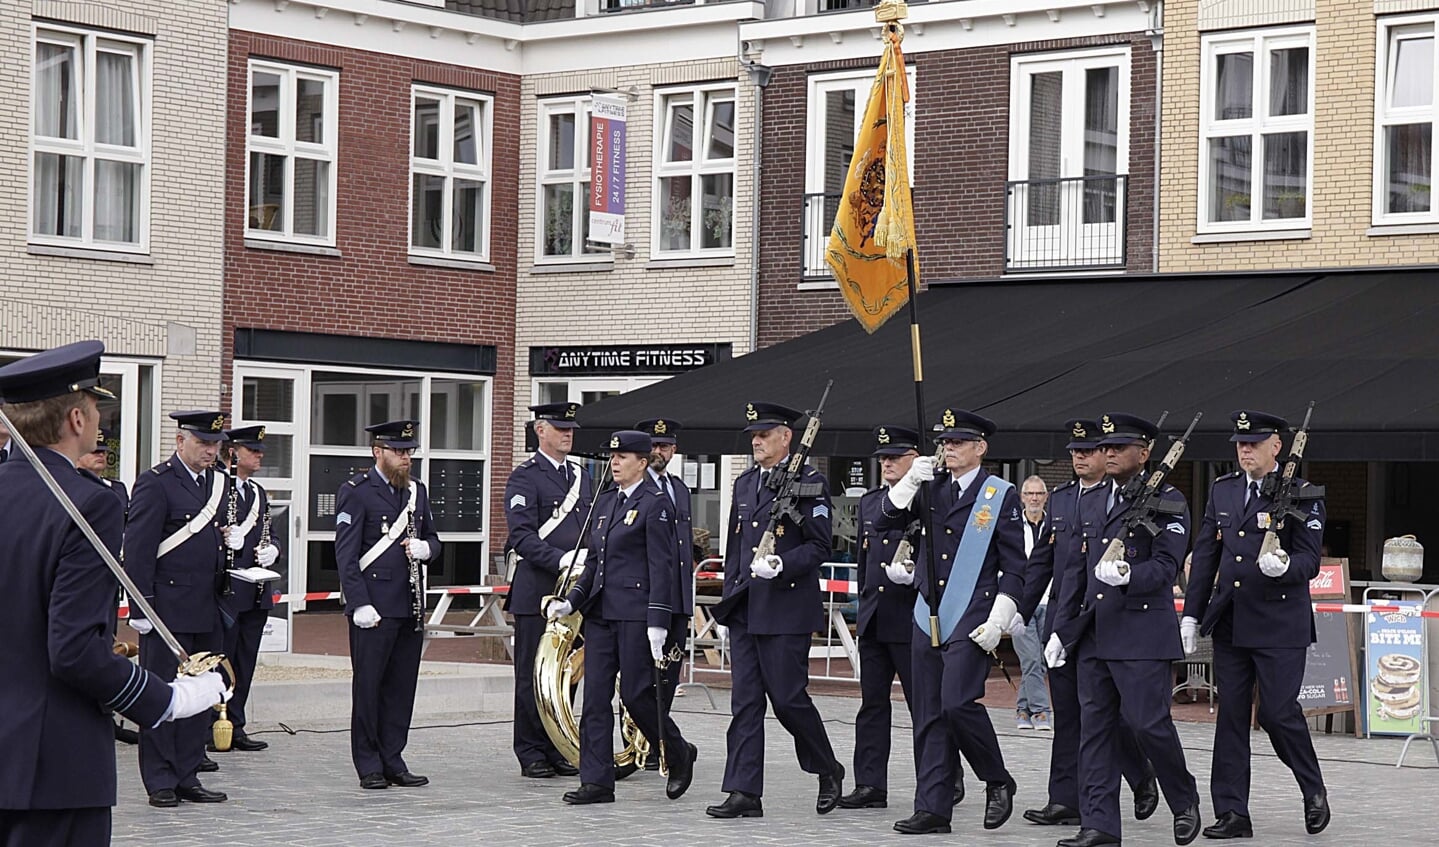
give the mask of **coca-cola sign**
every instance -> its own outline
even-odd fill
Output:
[[[1344,574],[1345,568],[1343,559],[1322,559],[1320,565],[1320,569],[1317,575],[1309,583],[1311,598],[1317,599],[1324,598],[1346,599],[1346,590]]]

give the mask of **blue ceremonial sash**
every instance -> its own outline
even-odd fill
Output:
[[[957,548],[950,574],[942,594],[938,616],[941,634],[940,643],[946,643],[969,605],[988,550],[994,536],[994,523],[1004,518],[998,512],[1013,484],[997,476],[991,475],[982,480],[983,487],[971,508],[971,513]],[[930,608],[922,593],[917,591],[914,615],[915,622],[926,635],[930,634],[929,624]]]

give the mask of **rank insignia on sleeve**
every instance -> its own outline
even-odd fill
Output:
[[[527,501],[525,496],[521,494],[516,494],[511,499],[509,504],[511,509],[517,508],[521,508],[527,505]]]
[[[1306,523],[1306,527],[1312,530],[1319,531],[1323,529],[1323,524],[1319,519],[1315,518],[1310,520]]]
[[[347,512],[340,512],[336,517],[336,524],[350,524],[352,521],[352,516]]]
[[[633,524],[638,515],[638,509],[632,509],[627,512],[624,519],[624,524],[628,526]]]
[[[667,511],[662,509],[659,515],[659,519],[662,521],[668,521]]]
[[[1179,522],[1171,522],[1166,527],[1166,531],[1177,534],[1182,536],[1186,534],[1184,526]]]
[[[815,505],[812,511],[812,517],[819,518],[828,518],[830,514],[829,508],[825,504],[821,503],[816,505]]]

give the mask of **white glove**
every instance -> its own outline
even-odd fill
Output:
[[[424,540],[416,538],[405,541],[408,555],[413,559],[417,561],[426,561],[430,558],[432,554],[430,546],[428,542]]]
[[[888,563],[884,565],[884,571],[889,580],[898,585],[912,585],[914,581],[913,564],[912,560],[898,563]]]
[[[154,627],[152,622],[145,618],[138,618],[130,617],[127,624],[140,635],[146,635],[152,632]]]
[[[352,618],[355,625],[363,629],[367,629],[377,627],[381,619],[380,615],[373,605],[365,605],[358,608],[354,613]]]
[[[1128,564],[1121,560],[1102,559],[1096,566],[1094,572],[1097,579],[1109,585],[1118,587],[1129,584],[1130,578],[1130,570]]]
[[[909,469],[903,477],[890,488],[889,499],[898,509],[908,509],[922,483],[934,479],[935,471],[933,456],[921,456],[914,459]]]
[[[664,649],[668,634],[666,628],[650,626],[646,630],[649,643],[650,651],[652,658],[657,662],[662,660],[664,653]]]
[[[573,550],[565,552],[561,557],[559,561],[559,570],[564,571],[569,568],[580,568],[585,564],[588,552],[587,548],[581,548],[577,551]]]
[[[178,720],[198,715],[221,703],[229,700],[231,694],[226,689],[226,685],[220,674],[214,671],[209,671],[197,676],[181,676],[169,684],[172,689],[172,698],[168,720]]]
[[[1257,563],[1260,570],[1264,575],[1272,578],[1281,576],[1288,570],[1290,562],[1287,552],[1277,547],[1272,553],[1267,553],[1259,556]]]
[[[994,650],[998,644],[1008,624],[1017,614],[1017,605],[1011,597],[1001,593],[996,597],[988,619],[969,633],[969,638],[987,653]]]
[[[268,545],[264,547],[257,548],[255,558],[257,563],[260,567],[267,568],[271,566],[277,561],[279,553],[277,548],[273,545]]]
[[[1058,633],[1052,633],[1044,649],[1044,657],[1047,667],[1054,668],[1063,666],[1067,659],[1067,652],[1063,646]]]
[[[233,525],[224,528],[224,539],[226,547],[232,550],[238,551],[243,548],[245,538],[243,534],[239,532],[239,528]]]
[[[545,609],[546,617],[550,620],[557,620],[569,615],[573,612],[573,606],[568,600],[552,599],[547,605]]]
[[[772,554],[767,556],[757,556],[751,564],[750,569],[752,576],[756,578],[770,580],[778,577],[783,568],[783,562],[780,556]]]
[[[1191,616],[1182,616],[1179,628],[1184,655],[1193,655],[1197,649],[1197,641],[1199,625],[1197,619]]]
[[[722,642],[729,640],[729,628],[725,625],[716,623],[715,626],[716,633]]]
[[[1026,627],[1026,623],[1022,615],[1016,612],[1006,628],[1006,632],[1012,635],[1015,633],[1024,631]]]

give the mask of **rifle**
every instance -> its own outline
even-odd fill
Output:
[[[1188,441],[1202,416],[1201,412],[1196,414],[1184,434],[1175,441],[1163,461],[1146,477],[1142,474],[1136,475],[1135,480],[1143,478],[1142,486],[1122,520],[1129,530],[1144,529],[1152,537],[1157,537],[1162,530],[1156,519],[1159,515],[1174,516],[1182,515],[1186,507],[1181,503],[1162,501],[1161,491],[1164,481],[1173,470],[1182,456]],[[1100,558],[1108,560],[1124,560],[1124,534],[1117,532],[1115,536]],[[1134,480],[1125,486],[1125,491],[1131,490]]]
[[[1271,505],[1268,511],[1271,518],[1260,549],[1260,555],[1272,553],[1280,547],[1278,532],[1283,529],[1286,519],[1291,517],[1303,522],[1309,514],[1300,506],[1304,503],[1311,503],[1324,497],[1324,486],[1308,484],[1301,486],[1296,478],[1298,468],[1307,445],[1308,432],[1315,402],[1311,400],[1301,425],[1294,438],[1289,456],[1280,475],[1268,474],[1261,486],[1261,493],[1271,498]]]
[[[906,528],[900,540],[890,561],[891,565],[909,562],[905,567],[908,572],[912,573],[914,569],[913,558],[919,538],[924,534],[924,521],[916,517]],[[936,451],[934,458],[936,469],[942,468],[944,459],[944,446],[941,441]]]

